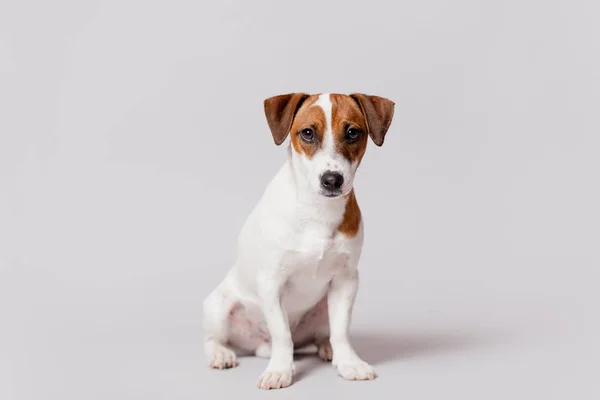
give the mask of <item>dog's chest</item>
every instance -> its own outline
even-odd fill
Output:
[[[307,223],[294,232],[291,232],[286,239],[286,243],[283,256],[283,264],[295,271],[301,270],[307,273],[311,272],[315,275],[327,275],[335,272],[336,267],[343,265],[348,256],[349,252],[347,238],[335,229],[320,225]]]
[[[288,244],[282,255],[282,266],[288,270],[289,277],[284,289],[284,297],[288,310],[293,309],[300,311],[313,305],[321,299],[326,292],[329,283],[334,276],[346,267],[349,255],[347,239],[338,232],[328,231],[319,227],[313,227],[307,226],[300,232],[287,238]]]

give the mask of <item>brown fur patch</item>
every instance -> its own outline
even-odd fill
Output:
[[[368,128],[367,130],[372,139],[377,146],[382,146],[384,142],[384,139],[392,121],[394,114],[395,103],[388,99],[378,96],[355,93],[350,95],[360,106],[365,118]]]
[[[361,214],[360,209],[356,200],[354,190],[352,190],[349,195],[346,205],[344,216],[342,221],[338,227],[338,231],[348,237],[354,237],[357,233],[359,229],[361,220]]]
[[[274,96],[264,100],[264,110],[266,119],[276,145],[280,145],[285,141],[291,126],[292,122],[297,111],[305,100],[310,96],[304,93],[289,93],[281,95]]]
[[[313,95],[306,99],[298,111],[295,117],[290,130],[291,142],[293,149],[300,154],[305,154],[309,159],[322,147],[323,139],[327,127],[325,113],[321,107],[311,107],[317,100],[320,95]],[[302,139],[300,134],[302,130],[309,128],[313,130],[315,137],[313,142],[309,143]]]
[[[330,99],[332,103],[332,132],[335,142],[336,150],[351,162],[360,164],[366,150],[368,139],[368,126],[360,107],[356,101],[348,95],[338,94],[331,94]],[[361,133],[359,139],[351,144],[346,138],[346,133],[349,128],[358,129]]]

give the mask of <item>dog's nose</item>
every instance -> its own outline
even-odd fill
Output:
[[[343,176],[340,173],[328,171],[322,175],[321,180],[321,185],[324,189],[331,190],[339,190],[344,182]]]

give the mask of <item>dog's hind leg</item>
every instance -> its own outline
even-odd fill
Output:
[[[228,295],[221,284],[204,300],[203,305],[204,345],[205,354],[211,367],[218,369],[232,368],[238,365],[235,352],[227,347],[229,335],[230,316],[236,305],[235,299]]]
[[[321,318],[317,320],[314,326],[315,338],[315,344],[317,347],[317,353],[320,358],[327,362],[332,361],[333,357],[333,353],[330,341],[330,335],[329,322],[326,313],[325,318]]]
[[[329,338],[330,334],[329,325],[327,298],[326,296],[321,300],[311,309],[304,315],[294,332],[293,337],[294,342],[300,350],[311,348],[311,344],[316,345],[316,353],[325,361],[332,361],[333,354]]]

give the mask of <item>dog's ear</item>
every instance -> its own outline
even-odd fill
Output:
[[[310,95],[303,93],[290,93],[267,98],[264,102],[264,112],[275,143],[277,145],[281,145],[285,140],[290,130],[295,115],[303,102]]]
[[[355,93],[350,95],[359,105],[366,120],[368,132],[374,143],[378,146],[382,146],[384,141],[385,136],[393,119],[395,103],[388,99],[377,96]]]

